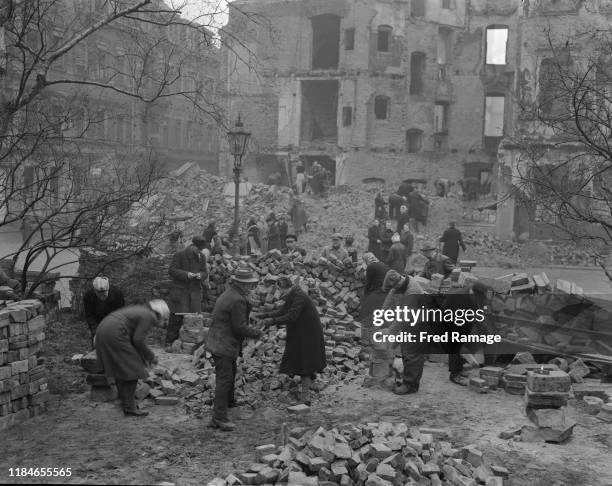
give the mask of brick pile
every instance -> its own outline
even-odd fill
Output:
[[[509,476],[509,471],[502,466],[490,463],[474,444],[459,448],[452,445],[450,432],[446,429],[409,427],[403,423],[378,422],[357,425],[347,424],[328,430],[320,427],[316,430],[303,427],[296,427],[289,430],[281,445],[267,444],[256,447],[256,461],[249,466],[246,471],[232,473],[223,478],[215,478],[208,486],[258,485],[265,484],[317,485],[338,484],[344,486],[390,486],[406,484],[440,484],[501,486]]]
[[[45,367],[40,356],[45,337],[46,318],[44,304],[37,300],[24,300],[16,302],[0,304],[0,431],[28,419],[45,411],[49,394]]]

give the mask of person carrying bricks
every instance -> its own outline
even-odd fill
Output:
[[[236,361],[242,350],[242,343],[245,338],[252,338],[257,339],[262,335],[260,331],[248,325],[251,306],[247,299],[248,294],[254,290],[257,285],[259,278],[247,267],[238,267],[232,276],[226,290],[216,301],[212,315],[212,324],[208,333],[205,348],[212,354],[215,370],[215,390],[213,406],[213,416],[209,425],[224,431],[230,431],[235,429],[235,424],[228,419],[228,409],[237,405],[234,394],[234,384],[237,367]]]
[[[280,372],[292,376],[301,376],[301,385],[300,402],[307,405],[311,404],[310,390],[317,373],[321,373],[326,366],[325,344],[322,326],[315,304],[301,285],[299,276],[283,276],[276,282],[285,302],[280,311],[258,315],[264,317],[263,326],[276,326],[285,325],[287,329],[285,350],[280,365]]]

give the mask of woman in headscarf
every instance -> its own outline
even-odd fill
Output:
[[[276,283],[279,288],[285,301],[283,308],[278,313],[259,315],[264,318],[263,325],[286,325],[287,331],[285,348],[280,367],[280,372],[292,376],[297,375],[301,377],[301,391],[300,402],[310,405],[310,389],[316,374],[321,372],[326,366],[325,346],[323,330],[315,304],[308,295],[306,289],[300,286],[299,277],[282,276]]]
[[[114,378],[125,415],[145,416],[149,413],[139,410],[136,405],[135,396],[138,379],[145,379],[149,376],[146,367],[157,364],[157,359],[146,343],[147,334],[155,327],[166,328],[170,311],[165,301],[157,299],[151,301],[146,305],[128,306],[113,312],[103,319],[97,329],[94,342],[98,359],[103,363],[105,375],[110,378]]]

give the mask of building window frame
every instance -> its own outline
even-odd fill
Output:
[[[382,121],[390,119],[390,97],[386,95],[383,94],[374,96],[374,116],[377,121]]]
[[[391,51],[392,36],[393,28],[388,25],[379,25],[377,29],[377,51],[380,53],[387,53]]]
[[[507,65],[509,32],[509,28],[507,25],[497,24],[486,26],[485,33],[485,65],[498,65],[502,66]],[[503,53],[503,62],[500,62],[493,53],[493,50],[497,51],[497,49],[493,49],[493,46],[503,42],[504,48]],[[491,33],[496,31],[505,31],[505,39],[494,40]]]
[[[342,109],[342,126],[344,127],[348,127],[352,126],[353,120],[353,107],[351,106],[344,106]]]
[[[344,29],[344,49],[348,51],[353,51],[355,47],[355,37],[356,29],[353,27],[349,28]]]

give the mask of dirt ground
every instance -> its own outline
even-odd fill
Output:
[[[568,412],[578,423],[570,440],[562,445],[525,443],[499,439],[498,434],[516,424],[526,424],[521,397],[507,394],[501,390],[482,395],[450,383],[444,364],[427,363],[419,394],[399,397],[387,392],[361,388],[359,382],[328,387],[315,402],[310,414],[302,418],[290,417],[281,405],[270,402],[255,410],[243,408],[231,411],[239,429],[228,434],[207,428],[208,415],[200,419],[187,415],[183,406],[164,407],[143,403],[151,413],[144,419],[124,417],[117,405],[110,403],[93,403],[88,398],[83,371],[66,361],[75,353],[82,352],[87,343],[87,335],[77,322],[66,318],[66,323],[49,330],[48,365],[50,373],[50,386],[54,394],[47,413],[0,433],[0,483],[20,483],[18,478],[9,477],[9,467],[70,467],[73,476],[51,482],[73,484],[152,484],[166,481],[181,485],[204,484],[213,477],[244,470],[253,460],[255,446],[278,441],[282,425],[332,426],[346,422],[403,421],[411,425],[451,428],[454,445],[477,444],[490,461],[507,467],[511,474],[508,485],[612,485],[612,426],[585,414],[577,403],[569,403]],[[28,478],[21,483],[35,483],[37,478]]]

